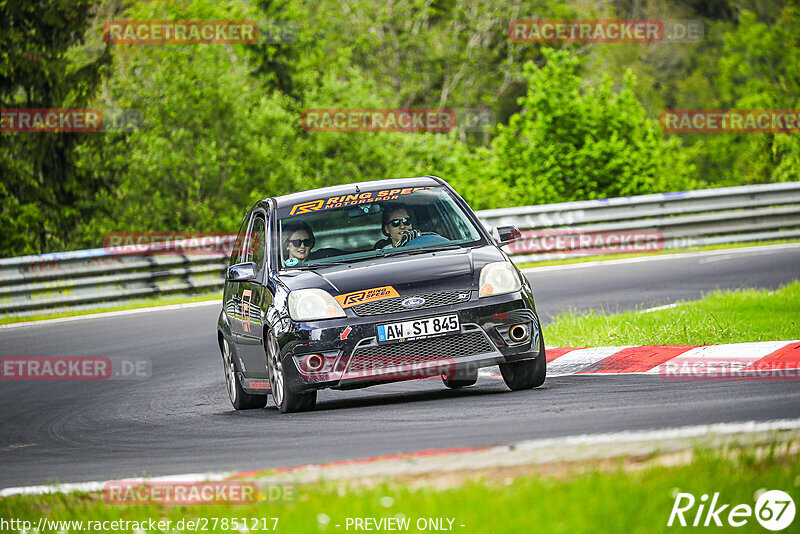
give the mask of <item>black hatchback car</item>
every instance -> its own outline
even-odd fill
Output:
[[[230,401],[237,410],[264,407],[270,393],[281,413],[314,409],[317,389],[349,389],[408,379],[440,377],[448,388],[468,387],[477,381],[479,368],[498,365],[507,386],[514,391],[540,386],[545,381],[546,363],[544,344],[530,284],[499,247],[521,237],[516,227],[500,227],[488,232],[464,200],[441,178],[425,176],[335,186],[261,200],[245,215],[230,260],[217,328]]]

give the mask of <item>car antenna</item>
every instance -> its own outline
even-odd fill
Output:
[[[360,189],[358,185],[356,185],[355,188],[356,193],[360,193]]]

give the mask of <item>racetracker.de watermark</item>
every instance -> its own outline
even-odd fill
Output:
[[[104,28],[104,40],[111,44],[196,44],[209,43],[254,44],[258,42],[258,27],[254,21],[189,20],[185,21],[143,20],[120,20],[107,22]]]
[[[432,355],[411,355],[396,357],[377,357],[368,359],[359,359],[355,358],[351,361],[343,378],[348,379],[363,379],[379,381],[389,381],[445,377],[450,378],[456,376],[456,361],[452,358],[443,356],[439,357]]]
[[[456,118],[456,125],[459,131],[466,132],[487,132],[497,124],[497,117],[495,112],[491,109],[487,107],[465,107],[465,108],[455,108]]]
[[[114,109],[102,112],[103,125],[101,131],[104,132],[132,132],[141,129],[143,124],[143,115],[138,109]]]
[[[637,20],[629,19],[565,20],[543,19],[515,19],[509,23],[509,38],[512,42],[525,43],[647,43],[670,42],[694,42],[702,40],[704,36],[704,26],[701,20]]]
[[[103,115],[98,109],[38,108],[25,109],[21,108],[5,108],[0,111],[0,129],[3,133],[12,132],[47,132],[64,133],[87,132],[100,132],[103,128]]]
[[[67,133],[90,132],[129,132],[140,129],[142,124],[142,114],[137,110],[132,109],[109,111],[104,112],[96,109],[60,108],[5,108],[0,111],[0,131],[7,133],[17,132],[22,133]]]
[[[108,357],[104,356],[5,356],[0,359],[0,379],[5,380],[138,380],[151,378],[152,373],[152,364],[149,358]]]
[[[318,108],[304,110],[301,115],[301,125],[304,130],[314,132],[425,132],[443,133],[451,131],[456,126],[456,114],[452,109],[442,108],[437,109],[417,108],[372,109]]]
[[[776,360],[771,361],[766,364],[760,364],[749,359],[723,358],[679,358],[674,361],[666,362],[659,366],[659,374],[664,380],[679,381],[800,381],[800,362],[790,360],[783,362]]]
[[[103,240],[103,247],[105,252],[110,255],[198,255],[219,254],[230,255],[237,244],[237,235],[228,233],[200,232],[111,232],[104,235]],[[246,234],[244,238],[253,250],[258,247],[257,234],[252,234],[252,239],[246,239]]]
[[[656,230],[635,230],[596,232],[588,232],[583,229],[560,229],[530,230],[521,232],[522,237],[509,245],[510,254],[529,254],[552,253],[574,254],[578,255],[655,252],[663,249],[664,243],[662,233]]]
[[[165,20],[117,20],[107,22],[104,28],[104,40],[110,44],[271,44],[295,42],[300,24],[290,21],[268,21],[200,20],[169,21]]]
[[[666,110],[661,114],[660,121],[662,130],[667,133],[800,133],[800,110],[701,110]]]
[[[168,481],[111,481],[104,485],[103,498],[106,503],[112,505],[209,505],[213,504],[236,505],[267,504],[284,504],[296,500],[296,487],[291,483],[269,484],[262,488],[254,481],[218,481],[196,482]]]

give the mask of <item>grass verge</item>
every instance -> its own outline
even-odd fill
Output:
[[[66,310],[62,312],[47,313],[25,316],[14,316],[0,317],[0,325],[77,316],[117,311],[198,302],[221,299],[221,290],[193,295],[181,295],[136,299],[116,304],[110,303],[106,306],[82,310]]]
[[[800,243],[800,240],[794,239],[789,240],[759,241],[699,246],[676,249],[667,249],[655,252],[641,253],[602,254],[590,256],[583,256],[559,259],[545,260],[537,262],[532,262],[516,263],[517,267],[521,269],[554,265],[562,265],[620,259],[654,256],[660,256],[692,252],[734,249],[783,244],[796,243]]]
[[[613,314],[592,312],[583,315],[567,312],[556,317],[552,323],[544,328],[544,337],[549,346],[592,347],[596,346],[676,344],[697,345],[800,339],[800,281],[795,281],[774,291],[762,290],[712,291],[699,301],[678,303],[675,307],[647,312],[635,311]]]
[[[559,476],[537,474],[466,482],[447,489],[427,487],[410,488],[405,484],[389,482],[370,487],[329,483],[306,485],[295,488],[295,500],[283,505],[253,504],[233,506],[223,504],[198,506],[114,506],[106,504],[98,494],[80,494],[10,497],[0,500],[0,518],[28,520],[36,525],[41,517],[62,521],[83,521],[82,529],[86,531],[86,521],[125,521],[170,520],[172,527],[166,531],[177,532],[175,526],[179,520],[206,521],[207,532],[256,532],[267,527],[278,532],[351,532],[355,530],[347,518],[399,518],[409,520],[408,532],[418,532],[417,522],[440,518],[446,528],[452,519],[452,531],[467,533],[518,533],[522,532],[571,533],[649,533],[674,531],[676,527],[667,527],[667,522],[678,492],[692,493],[698,500],[702,494],[720,493],[720,503],[745,504],[753,507],[759,491],[776,488],[788,492],[797,502],[800,495],[800,459],[790,442],[759,448],[747,447],[725,452],[696,450],[688,464],[630,469],[621,458],[613,467],[583,469]],[[745,528],[731,529],[741,532],[762,531],[755,518],[750,517]],[[248,530],[232,528],[232,519],[247,523]],[[691,523],[697,510],[696,505],[686,516]],[[64,531],[79,531],[74,525]],[[149,532],[163,531],[144,527]]]

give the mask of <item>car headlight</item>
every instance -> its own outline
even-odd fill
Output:
[[[499,262],[490,263],[484,266],[480,274],[479,283],[479,297],[484,297],[505,294],[521,290],[521,282],[517,273],[513,266],[507,262],[503,261]]]
[[[328,293],[321,289],[304,289],[290,292],[288,301],[289,307],[289,312],[292,319],[296,321],[307,321],[324,319],[345,317],[346,315],[344,311],[337,301]]]

